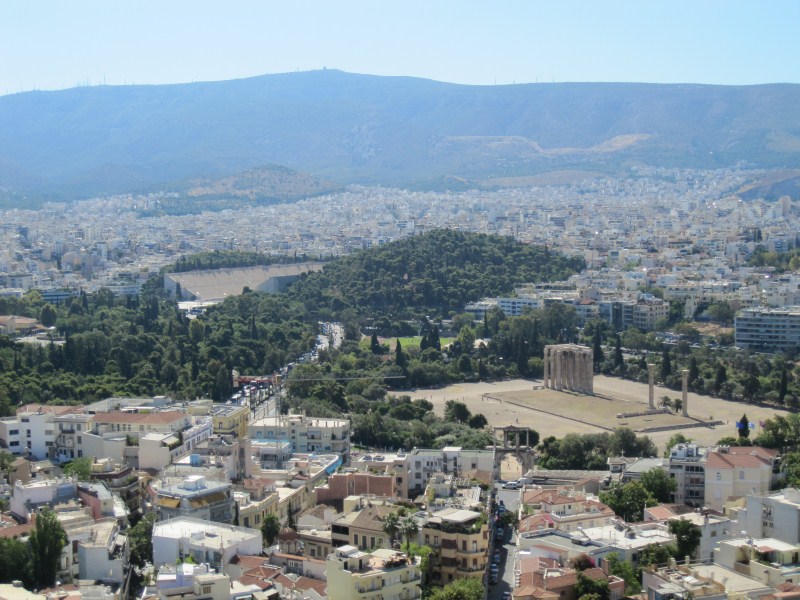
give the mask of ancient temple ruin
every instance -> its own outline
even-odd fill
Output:
[[[544,370],[543,383],[544,387],[556,390],[568,390],[585,394],[593,395],[593,379],[594,373],[593,350],[589,347],[572,344],[562,344],[560,345],[549,345],[544,347]]]

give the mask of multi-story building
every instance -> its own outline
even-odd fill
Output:
[[[79,567],[79,576],[81,580],[87,580],[122,586],[128,576],[128,571],[130,567],[129,558],[129,545],[126,536],[121,534],[119,524],[115,519],[101,519],[91,526],[91,533],[88,538],[77,543],[77,555]]]
[[[175,485],[169,485],[159,488],[156,493],[155,503],[158,520],[162,521],[182,517],[188,517],[221,523],[232,523],[235,516],[235,504],[231,484],[227,482],[209,482],[203,475],[192,475]]]
[[[656,328],[656,324],[669,318],[670,305],[669,302],[649,295],[645,295],[639,299],[633,307],[633,327],[643,331],[651,331]]]
[[[598,500],[568,489],[548,489],[530,490],[526,489],[522,495],[522,505],[533,513],[520,520],[518,530],[520,534],[545,529],[555,529],[567,532],[610,524],[615,515],[612,509]]]
[[[42,506],[51,506],[77,498],[77,482],[71,478],[55,478],[57,479],[35,480],[23,485],[19,480],[13,488],[9,506],[11,512],[15,517],[24,522],[28,521],[35,510]]]
[[[263,550],[261,532],[257,529],[246,528],[185,517],[180,517],[166,521],[156,522],[153,527],[153,564],[157,567],[166,564],[175,564],[176,559],[184,559],[191,556],[196,563],[207,563],[219,571],[224,565],[229,564],[235,555],[260,555]]]
[[[236,486],[243,491],[235,491],[234,496],[238,509],[238,522],[245,527],[250,527],[260,529],[267,514],[279,514],[279,495],[276,490],[276,486],[274,481],[261,478],[253,478],[244,480],[241,486]]]
[[[672,493],[671,502],[678,504],[686,504],[690,506],[702,506],[705,501],[705,469],[707,448],[693,443],[681,443],[670,449],[670,455],[668,459],[669,467],[669,476],[676,481],[676,490]]]
[[[55,443],[55,434],[54,421],[57,415],[74,411],[76,407],[54,407],[38,405],[26,405],[18,409],[15,417],[11,417],[0,419],[0,445],[14,455],[25,455],[41,460],[50,458],[52,449]]]
[[[214,434],[219,435],[227,435],[241,438],[246,436],[250,409],[245,405],[232,405],[218,404],[213,406],[211,412]]]
[[[404,553],[386,549],[378,549],[369,554],[363,552],[352,546],[342,546],[327,557],[325,572],[328,584],[327,588],[329,600],[415,600],[421,597],[421,577],[418,565]]]
[[[303,415],[283,415],[275,417],[268,417],[256,420],[248,425],[248,435],[255,442],[259,440],[290,441],[294,453],[337,453],[344,464],[348,464],[350,457],[350,423],[348,419],[319,418],[307,417]]]
[[[429,563],[433,581],[443,584],[469,577],[481,577],[486,568],[488,558],[489,538],[489,524],[485,513],[481,512],[456,508],[447,508],[436,512],[425,520],[420,532],[425,545],[431,546],[433,550],[429,558]]]
[[[737,347],[765,352],[795,351],[800,345],[800,307],[794,306],[781,308],[750,308],[740,311],[735,318],[735,342]]]
[[[754,493],[748,493],[745,498],[745,506],[735,511],[739,525],[740,530],[746,531],[748,535],[755,538],[770,537],[775,538],[790,544],[800,544],[800,490],[792,487],[766,494]]]
[[[393,506],[383,505],[370,505],[364,508],[344,515],[331,524],[331,540],[335,547],[352,545],[362,550],[372,550],[378,548],[391,548],[391,541],[388,534],[383,530],[384,517],[397,509]]]
[[[192,424],[191,417],[184,412],[170,411],[144,412],[111,411],[96,413],[93,418],[93,432],[101,435],[105,433],[121,433],[133,439],[137,439],[151,433],[176,433],[190,428]]]
[[[750,493],[763,493],[769,491],[774,483],[777,483],[779,473],[778,452],[774,450],[754,446],[748,447],[733,447],[721,446],[707,454],[705,473],[705,506],[713,510],[722,511],[727,500],[733,497],[743,497]]]

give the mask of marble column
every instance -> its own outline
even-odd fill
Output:
[[[682,378],[682,415],[688,418],[688,384],[689,370],[685,369],[681,370]]]
[[[550,387],[548,382],[549,374],[549,364],[550,360],[549,357],[550,347],[546,345],[544,349],[543,360],[543,387],[546,388]]]
[[[648,396],[649,404],[649,409],[655,409],[654,398],[654,391],[655,369],[655,364],[649,363],[647,365],[648,372],[649,388],[649,398]]]

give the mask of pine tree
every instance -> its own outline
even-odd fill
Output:
[[[737,433],[740,438],[748,438],[750,433],[749,421],[745,413],[743,415],[737,424]]]
[[[781,403],[783,403],[788,389],[788,379],[786,365],[784,364],[781,371],[781,376],[779,390],[779,399]]]
[[[406,365],[406,358],[403,352],[400,340],[398,339],[396,343],[395,354],[395,363],[401,368],[405,371]]]
[[[672,371],[670,354],[668,349],[664,348],[662,355],[661,372],[661,377],[662,381],[666,382],[667,378],[671,375]]]
[[[600,366],[604,358],[602,347],[602,339],[600,327],[596,325],[593,337],[593,363],[595,372],[600,372]]]
[[[714,386],[715,391],[718,395],[723,385],[727,380],[727,372],[725,366],[721,363],[719,363],[716,370]]]
[[[381,348],[376,332],[373,332],[371,338],[370,346],[372,354],[381,354]]]
[[[614,368],[619,370],[619,375],[624,375],[625,366],[624,359],[621,346],[621,340],[619,334],[617,334],[615,340],[614,364]]]
[[[696,358],[692,356],[689,362],[689,367],[688,382],[691,386],[699,376],[699,371]]]

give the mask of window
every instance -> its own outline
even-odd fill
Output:
[[[717,481],[721,481],[721,472],[717,471],[715,477]]]
[[[9,435],[17,435],[19,434],[19,430],[17,429],[12,429],[14,430],[9,430]]]
[[[205,594],[210,594],[212,586],[208,585],[210,586],[202,586],[202,593]]]
[[[79,458],[83,456],[82,451],[83,450],[78,450],[78,456]]]
[[[77,436],[77,443],[80,444],[82,443],[82,436]]]
[[[745,472],[742,470],[740,470],[739,473],[739,478],[740,480],[744,480],[745,478]]]

